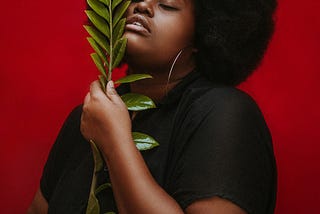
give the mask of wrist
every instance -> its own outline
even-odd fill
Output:
[[[132,151],[134,148],[136,151],[136,148],[131,135],[131,132],[129,136],[127,136],[123,135],[112,139],[108,138],[107,141],[109,142],[105,142],[101,145],[109,145],[107,146],[103,146],[100,148],[102,152],[106,162],[109,162],[113,160],[117,160],[119,157],[123,156],[128,152]]]

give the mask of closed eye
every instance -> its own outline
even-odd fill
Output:
[[[159,4],[159,6],[165,10],[172,11],[176,11],[179,9],[177,8],[169,5],[163,4]]]

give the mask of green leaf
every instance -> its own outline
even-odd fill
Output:
[[[151,149],[155,147],[159,146],[159,144],[155,139],[148,135],[143,133],[136,132],[132,132],[133,139],[135,144],[138,149],[138,150],[142,151]]]
[[[94,214],[98,214],[100,213],[100,209],[99,202],[96,197],[95,194],[95,190],[97,179],[97,175],[99,171],[103,168],[103,160],[99,151],[97,147],[93,141],[91,140],[89,140],[93,154],[94,162],[94,170],[91,185],[89,197],[87,206],[86,213]]]
[[[90,140],[90,143],[93,153],[94,160],[95,164],[94,171],[95,173],[101,171],[103,167],[103,160],[102,158],[99,150],[95,144],[92,140]]]
[[[121,96],[121,97],[123,101],[126,105],[128,109],[128,110],[135,111],[139,111],[149,109],[157,107],[156,106],[152,100],[148,97],[144,95],[132,93],[128,93]]]
[[[108,61],[106,55],[97,43],[96,43],[94,39],[90,37],[87,38],[87,39],[91,46],[99,56],[102,60],[103,58],[103,60],[105,64],[105,66],[108,66]]]
[[[107,78],[106,71],[102,61],[101,60],[97,53],[92,53],[91,56],[98,69],[105,78]]]
[[[123,38],[119,40],[118,40],[114,48],[113,57],[114,55],[114,60],[112,64],[112,69],[118,66],[120,63],[125,53],[125,50],[127,42],[127,38]]]
[[[112,3],[112,10],[113,10],[120,4],[122,0],[113,0]]]
[[[95,190],[95,195],[99,194],[100,192],[108,188],[109,188],[113,187],[111,185],[111,183],[105,183],[101,185]]]
[[[118,81],[115,81],[116,84],[120,84],[133,82],[144,79],[152,78],[152,76],[148,74],[133,74],[129,75],[117,80]]]
[[[124,14],[129,6],[130,5],[130,1],[123,1],[117,8],[114,14],[113,23],[113,27],[117,25],[117,24]]]
[[[102,75],[99,75],[99,81],[101,85],[102,90],[105,92],[106,90],[107,79]]]
[[[100,16],[95,13],[94,11],[90,10],[85,10],[85,12],[90,20],[91,20],[92,24],[102,33],[108,38],[110,37],[110,31],[108,23]]]
[[[110,49],[108,42],[107,37],[106,37],[93,27],[85,25],[84,27],[92,38],[96,41],[98,45],[103,48],[103,49],[109,53]]]
[[[118,23],[115,28],[113,32],[113,43],[117,43],[115,42],[120,39],[123,35],[123,33],[125,26],[126,22],[126,18],[122,18]]]
[[[95,196],[93,192],[93,194],[90,193],[87,206],[86,213],[89,214],[100,214],[100,208],[98,200]]]
[[[98,0],[101,2],[108,6],[109,6],[109,1],[111,0]]]
[[[94,10],[95,12],[106,20],[109,21],[109,19],[110,15],[107,7],[103,4],[96,0],[87,0],[88,5],[92,8],[93,12]]]

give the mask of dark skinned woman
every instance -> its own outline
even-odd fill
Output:
[[[127,12],[127,22],[124,36],[128,39],[125,61],[128,65],[128,73],[150,73],[155,78],[140,81],[127,85],[121,85],[116,91],[111,80],[107,85],[105,94],[96,80],[92,83],[82,105],[72,111],[61,130],[48,158],[41,180],[40,187],[30,208],[28,213],[85,213],[90,188],[93,165],[93,160],[89,140],[93,140],[102,152],[105,162],[105,169],[99,176],[98,183],[112,182],[112,191],[105,191],[98,196],[101,205],[102,213],[113,211],[123,214],[127,213],[152,214],[200,213],[235,214],[270,214],[274,212],[276,196],[276,169],[270,133],[262,115],[255,102],[248,95],[233,87],[246,79],[259,64],[273,31],[273,14],[277,3],[273,0],[137,0],[132,2]],[[157,104],[157,108],[130,115],[119,95],[130,91],[150,96]],[[151,135],[159,142],[160,146],[151,150],[139,152],[132,141],[131,131],[140,131]]]

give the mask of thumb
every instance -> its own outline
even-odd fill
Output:
[[[110,100],[111,99],[112,101],[116,101],[117,99],[121,99],[118,95],[118,94],[115,89],[114,86],[114,84],[112,80],[108,81],[106,88],[106,93]]]

